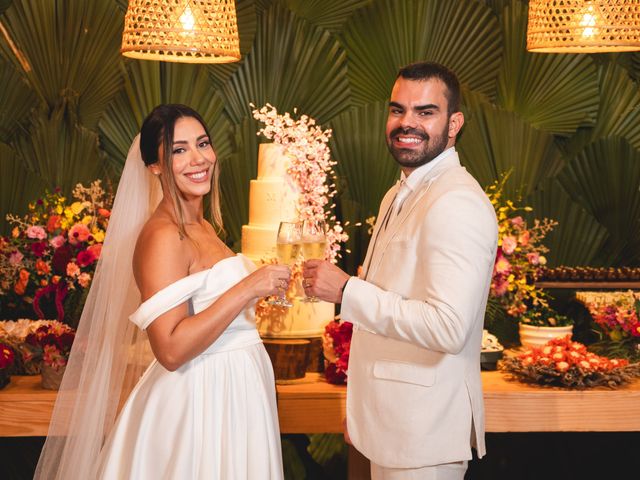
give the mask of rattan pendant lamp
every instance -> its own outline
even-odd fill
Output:
[[[154,60],[189,63],[226,63],[240,60],[239,40],[235,4],[235,0],[129,0],[125,17],[121,51],[124,56],[146,60]]]
[[[530,0],[528,14],[527,50],[531,52],[576,53],[619,52],[640,50],[640,0]]]

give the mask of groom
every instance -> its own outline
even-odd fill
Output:
[[[304,263],[304,283],[306,293],[334,303],[342,303],[341,318],[354,324],[348,375],[346,437],[370,460],[373,479],[463,479],[473,446],[481,458],[485,453],[483,400],[480,373],[480,355],[483,320],[497,244],[497,225],[493,207],[476,181],[461,165],[454,145],[465,120],[460,107],[460,86],[455,74],[442,65],[431,63],[417,63],[401,68],[391,93],[386,130],[387,147],[402,170],[401,180],[387,192],[382,202],[360,278],[352,277],[330,263],[312,259]]]

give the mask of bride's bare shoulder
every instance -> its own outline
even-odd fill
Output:
[[[144,299],[168,285],[184,277],[188,274],[193,254],[187,242],[181,240],[178,228],[172,221],[153,215],[150,220],[144,225],[137,239],[133,257],[133,269],[135,278]]]

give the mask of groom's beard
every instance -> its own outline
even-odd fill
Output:
[[[403,128],[400,127],[392,131],[387,139],[387,145],[390,152],[398,164],[403,167],[416,168],[426,164],[435,158],[446,149],[448,141],[448,136],[449,122],[447,122],[441,134],[432,138],[421,129]],[[422,139],[424,144],[419,150],[397,147],[393,145],[392,139],[402,134],[409,135],[413,135]]]

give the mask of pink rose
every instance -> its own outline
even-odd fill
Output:
[[[26,233],[27,237],[33,239],[44,240],[47,236],[46,232],[43,227],[37,226],[31,226],[27,228]]]
[[[55,249],[56,249],[62,246],[66,241],[66,240],[63,235],[58,235],[54,237],[49,241],[49,242],[51,246]]]
[[[99,259],[101,254],[102,246],[103,245],[99,243],[90,246],[86,249],[89,251],[94,255],[95,259]]]
[[[529,230],[525,230],[520,234],[518,238],[518,242],[523,246],[525,246],[529,244],[530,237],[530,233]]]
[[[514,252],[516,247],[517,247],[517,239],[512,236],[505,236],[502,240],[502,250],[504,254],[508,255]]]
[[[513,225],[519,227],[523,226],[524,225],[524,221],[522,217],[520,216],[516,216],[510,220],[512,224]]]

